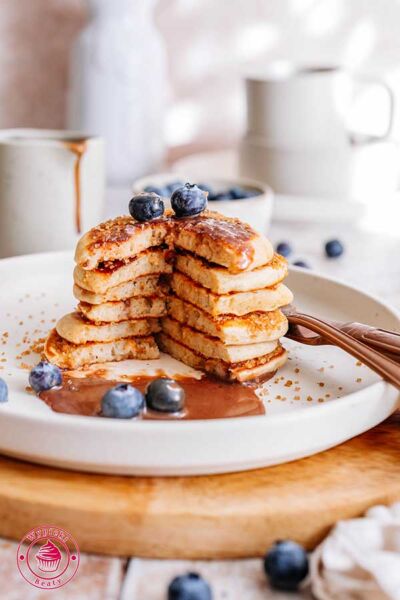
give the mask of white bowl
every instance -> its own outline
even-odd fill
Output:
[[[234,186],[238,186],[257,190],[259,195],[249,198],[237,200],[226,200],[210,201],[208,206],[210,210],[215,210],[229,217],[236,217],[250,224],[253,228],[262,233],[265,233],[269,226],[272,214],[274,196],[271,188],[264,183],[252,179],[239,177],[234,178],[198,177],[195,179],[189,175],[185,176],[175,173],[158,173],[141,178],[135,181],[133,185],[133,191],[137,193],[143,191],[146,186],[153,185],[159,187],[177,181],[208,184],[217,191],[222,191]]]

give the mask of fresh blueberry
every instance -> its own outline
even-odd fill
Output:
[[[213,193],[210,197],[209,195],[208,200],[213,201],[230,200],[232,199],[229,193],[227,192],[220,192],[216,193]]]
[[[197,186],[186,183],[185,185],[174,191],[171,197],[171,205],[177,217],[187,217],[196,215],[204,211],[207,205],[207,193],[202,190]]]
[[[208,199],[210,199],[210,196],[214,195],[214,190],[211,185],[210,185],[206,183],[198,183],[197,186],[203,191],[208,193]]]
[[[344,251],[344,246],[339,240],[335,239],[328,241],[325,245],[325,251],[326,255],[330,258],[336,258],[342,255]]]
[[[246,189],[239,186],[234,186],[229,190],[229,194],[231,198],[235,200],[248,198],[254,196],[255,194],[252,190]]]
[[[310,267],[310,265],[304,261],[303,260],[300,260],[293,262],[293,265],[298,267],[307,268],[309,269]]]
[[[167,192],[168,190],[168,195],[172,195],[173,192],[177,189],[183,186],[185,184],[181,181],[173,181],[175,182],[168,183],[166,186]]]
[[[158,195],[159,196],[164,196],[164,197],[169,195],[168,191],[166,187],[157,186],[151,185],[149,185],[145,187],[143,191],[149,193],[154,193]]]
[[[0,403],[4,403],[8,401],[8,387],[5,381],[1,378],[0,379]]]
[[[106,417],[128,419],[138,416],[143,410],[145,405],[144,396],[138,389],[129,384],[120,384],[108,390],[103,397],[101,403],[102,415]]]
[[[286,242],[281,242],[277,244],[276,248],[276,252],[282,256],[285,257],[289,257],[292,253],[293,252],[292,248],[290,244]]]
[[[154,380],[147,386],[146,393],[146,399],[147,407],[153,410],[157,411],[170,413],[177,412],[183,409],[185,398],[185,394],[184,390],[174,379],[166,378],[159,378]]]
[[[168,588],[168,600],[212,600],[212,594],[211,589],[207,581],[198,574],[189,572],[189,573],[177,577],[172,580]]]
[[[132,217],[138,221],[143,222],[149,221],[163,215],[164,211],[164,203],[160,197],[160,196],[154,193],[143,192],[136,195],[130,200],[129,207],[129,211]]]
[[[54,387],[60,386],[62,382],[62,375],[61,371],[57,366],[45,361],[40,361],[31,371],[29,377],[29,384],[36,393],[40,393],[42,391],[48,390]]]
[[[303,547],[295,542],[287,540],[288,541],[277,541],[264,557],[264,569],[267,576],[272,587],[280,590],[293,591],[297,589],[300,583],[304,580],[307,575],[309,570],[307,554]]]

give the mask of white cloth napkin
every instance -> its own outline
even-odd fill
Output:
[[[400,600],[400,502],[390,507],[378,506],[370,509],[364,517],[338,522],[330,534],[315,550],[311,559],[311,578],[313,594],[320,600]]]

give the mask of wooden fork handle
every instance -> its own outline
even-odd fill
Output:
[[[361,323],[354,322],[352,323],[347,323],[340,326],[340,329],[355,338],[371,347],[400,357],[400,334],[393,332],[369,326]]]
[[[296,312],[289,316],[289,322],[294,324],[301,325],[322,336],[330,342],[344,350],[362,362],[394,386],[400,389],[400,365],[373,348],[366,345],[335,326],[316,317]]]

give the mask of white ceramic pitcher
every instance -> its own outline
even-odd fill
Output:
[[[78,132],[29,129],[0,130],[0,257],[54,250],[72,249],[81,233],[101,221],[103,214],[103,206],[105,185],[104,152],[104,144],[101,138],[86,136]]]

